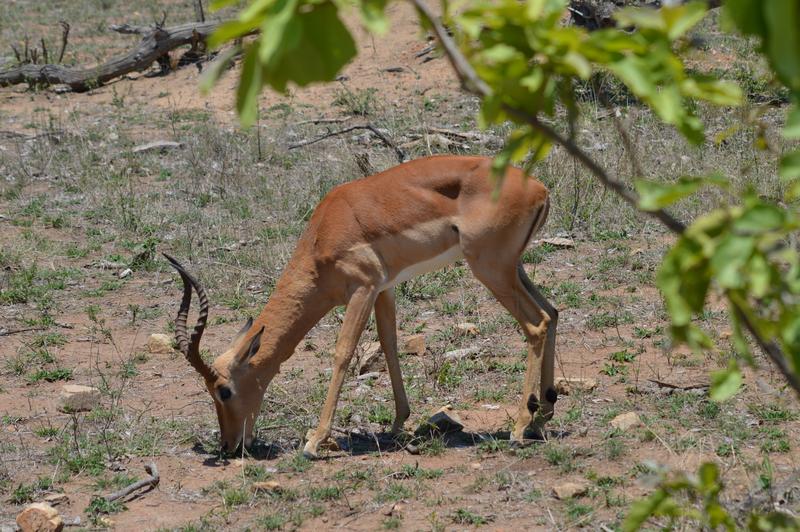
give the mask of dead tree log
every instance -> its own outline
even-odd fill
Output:
[[[181,46],[189,44],[195,49],[198,43],[204,43],[213,32],[222,22],[193,22],[166,28],[157,26],[133,27],[126,25],[115,26],[111,29],[120,33],[134,33],[142,35],[142,40],[136,48],[124,55],[114,58],[103,64],[89,68],[68,68],[60,65],[50,64],[40,65],[28,64],[0,72],[0,86],[8,86],[23,83],[34,85],[64,84],[77,92],[83,92],[102,85],[109,81],[134,71],[142,71],[150,67],[152,63],[165,56],[170,51]]]

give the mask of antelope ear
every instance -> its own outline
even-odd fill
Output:
[[[247,321],[244,325],[238,332],[235,337],[233,344],[234,344],[240,340],[245,333],[249,331],[249,330],[252,326],[253,322],[253,318],[249,317]]]
[[[246,362],[255,355],[258,351],[260,347],[261,343],[261,337],[265,327],[262,326],[258,333],[253,336],[248,347],[241,352],[237,358],[238,363],[242,363]]]

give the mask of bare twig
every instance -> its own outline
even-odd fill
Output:
[[[371,124],[365,124],[363,125],[357,125],[324,134],[315,138],[303,141],[290,145],[288,149],[294,149],[314,144],[328,138],[348,133],[357,130],[368,130],[382,141],[385,145],[393,150],[401,163],[407,160],[405,152],[374,126]]]
[[[566,138],[549,125],[541,121],[537,116],[503,103],[502,109],[517,120],[528,124],[553,142],[561,146],[573,157],[583,164],[601,183],[638,211],[638,196],[622,183],[613,178],[593,159],[575,143]],[[493,93],[491,89],[477,74],[442,25],[427,5],[421,0],[410,0],[417,9],[432,27],[460,81],[465,89],[481,97],[491,97]],[[777,343],[762,336],[737,301],[730,300],[740,320],[764,353],[769,357],[800,398],[800,378],[792,372],[785,355]],[[687,230],[685,224],[663,209],[644,212],[676,234],[681,235]]]
[[[202,0],[195,0],[194,4],[195,8],[196,17],[198,22],[205,22],[205,15]]]
[[[61,47],[58,58],[57,63],[62,63],[64,55],[68,42],[68,38],[70,30],[70,25],[64,21],[59,22],[62,28],[62,40]]]
[[[339,123],[347,121],[353,118],[352,116],[344,116],[346,117],[326,118],[319,118],[300,121],[295,125],[316,124],[320,124]]]
[[[8,336],[25,332],[34,331],[39,331],[44,330],[44,328],[38,327],[34,327],[30,328],[26,328],[13,330],[0,329],[0,336]]]
[[[155,463],[153,462],[145,465],[145,469],[149,476],[146,478],[133,483],[126,487],[120,490],[105,496],[106,501],[111,502],[128,496],[132,493],[142,488],[147,487],[151,489],[155,488],[159,484],[160,480],[159,472]]]
[[[650,382],[660,387],[669,389],[674,390],[679,390],[686,391],[698,389],[705,389],[709,388],[709,384],[700,384],[678,385],[655,379],[646,379]]]

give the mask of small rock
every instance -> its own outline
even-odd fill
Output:
[[[252,484],[252,488],[254,491],[277,492],[281,491],[282,487],[279,482],[274,480],[269,481],[255,482]]]
[[[581,496],[586,494],[588,490],[588,484],[581,481],[579,482],[566,482],[554,486],[552,490],[553,494],[557,499],[562,500]]]
[[[54,493],[56,494],[51,494],[44,497],[44,502],[52,506],[56,506],[60,504],[64,504],[68,502],[70,498],[66,494],[62,493]]]
[[[555,389],[559,395],[571,395],[572,393],[579,392],[587,393],[595,389],[597,385],[596,379],[573,377],[557,377],[555,383]]]
[[[456,328],[460,331],[466,334],[474,336],[478,335],[479,330],[476,324],[468,322],[464,322],[456,325]]]
[[[44,503],[34,503],[29,505],[17,516],[16,521],[22,532],[58,532],[63,529],[64,524],[57,510],[48,504]]]
[[[540,239],[535,242],[537,244],[547,244],[559,248],[571,248],[575,247],[575,243],[573,239],[562,237],[554,237],[550,238],[546,238]]]
[[[470,357],[477,355],[481,352],[481,348],[477,346],[470,347],[449,351],[444,354],[444,358],[447,360],[458,360]]]
[[[172,341],[169,335],[158,333],[150,334],[147,344],[148,351],[152,354],[169,354],[173,352]]]
[[[610,421],[610,425],[614,428],[623,431],[625,431],[633,427],[641,426],[643,424],[639,416],[636,412],[626,412],[628,413],[621,414],[617,416]]]
[[[158,151],[163,153],[170,149],[182,148],[183,144],[179,142],[159,140],[137,146],[132,149],[132,153],[141,153],[151,151]]]
[[[383,515],[388,516],[396,515],[400,513],[403,508],[402,504],[398,503],[394,503],[388,510],[383,512]]]
[[[403,346],[403,352],[411,354],[422,355],[426,352],[426,345],[425,336],[422,334],[415,334],[405,338]]]
[[[95,387],[72,384],[67,384],[62,386],[62,388],[59,399],[58,409],[63,412],[73,412],[90,411],[99,405],[101,396],[100,391]]]
[[[357,377],[357,380],[361,381],[380,377],[382,373],[378,372],[368,372],[370,373],[365,373]]]
[[[415,432],[415,435],[422,436],[451,433],[463,430],[464,426],[461,421],[453,411],[451,407],[448,405],[442,408],[421,424]]]
[[[132,274],[132,270],[130,268],[126,268],[126,269],[121,272],[120,271],[119,278],[122,279],[123,279],[131,275]]]
[[[370,342],[365,344],[357,361],[357,374],[360,375],[371,372],[378,372],[386,370],[386,362],[382,352],[380,342]]]

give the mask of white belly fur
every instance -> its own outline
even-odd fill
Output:
[[[444,252],[427,260],[412,265],[400,271],[393,279],[389,279],[381,288],[381,290],[388,288],[405,281],[428,272],[434,271],[453,263],[463,257],[462,251],[459,245],[455,245]]]

